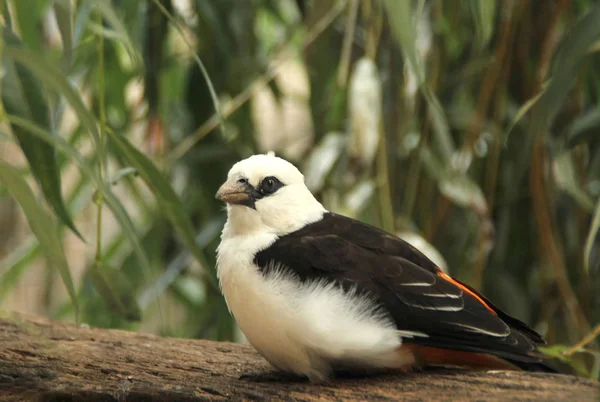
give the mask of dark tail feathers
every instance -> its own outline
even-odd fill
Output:
[[[526,362],[506,359],[511,363],[525,371],[534,372],[542,372],[549,373],[562,374],[562,371],[558,369],[555,365],[544,362]]]

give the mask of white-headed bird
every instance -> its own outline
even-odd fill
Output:
[[[522,322],[504,313],[474,289],[448,276],[420,252],[399,238],[362,222],[327,211],[307,189],[302,173],[289,162],[273,155],[256,155],[235,164],[215,197],[227,203],[227,219],[218,249],[218,278],[229,308],[247,339],[267,361],[280,370],[305,376],[314,381],[325,381],[334,369],[383,368],[404,370],[431,365],[492,369],[515,369],[551,371],[535,352],[536,346],[544,344],[542,337]]]

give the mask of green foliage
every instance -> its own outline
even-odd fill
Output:
[[[63,45],[63,51],[64,63],[67,67],[67,69],[71,67],[73,54],[73,4],[69,1],[59,1],[54,2],[54,10]]]
[[[57,235],[57,229],[52,217],[44,209],[40,207],[33,192],[17,169],[6,163],[0,161],[0,182],[7,188],[9,193],[13,195],[23,210],[33,233],[35,234],[49,263],[59,272],[61,276],[74,305],[76,317],[78,316],[78,301],[75,295],[75,291],[69,268],[60,239]]]
[[[4,34],[0,51],[3,62],[0,117],[12,134],[0,136],[0,144],[21,150],[27,162],[0,162],[0,202],[13,197],[25,212],[33,232],[10,250],[0,243],[0,302],[4,303],[43,256],[58,271],[72,299],[43,306],[50,316],[73,320],[81,304],[81,320],[91,325],[150,330],[170,335],[235,340],[235,325],[215,284],[215,251],[225,211],[214,195],[233,163],[256,152],[274,150],[302,168],[309,186],[327,208],[426,242],[445,259],[451,274],[484,292],[497,305],[540,330],[551,344],[544,351],[573,366],[580,374],[598,377],[600,362],[593,327],[600,323],[600,142],[597,134],[600,123],[600,6],[594,1],[560,2],[552,8],[540,0],[443,2],[379,0],[255,0],[130,0],[6,0],[0,2]],[[64,244],[70,228],[77,233],[74,222],[87,240],[84,267],[66,264],[72,257]],[[66,300],[52,285],[51,275],[45,283],[49,300]],[[575,353],[571,346],[586,338],[585,353]],[[39,198],[24,180],[39,184]]]
[[[569,347],[564,345],[554,345],[551,347],[542,347],[540,350],[547,355],[558,359],[561,361],[571,365],[578,373],[585,376],[589,375],[587,368],[579,361],[573,360],[565,356],[565,352],[569,350]]]
[[[191,222],[184,209],[183,204],[171,186],[155,166],[150,159],[140,152],[123,137],[109,131],[112,142],[119,151],[132,167],[134,167],[146,184],[157,198],[158,205],[161,210],[168,218],[184,244],[202,264],[206,273],[210,270],[203,253],[196,243],[193,228]],[[206,281],[217,290],[218,288],[215,276],[207,276]]]
[[[92,267],[89,272],[90,279],[111,311],[129,321],[139,321],[141,318],[141,310],[131,292],[132,285],[122,271],[109,266],[104,266],[99,263],[95,263]]]
[[[600,230],[600,200],[598,200],[596,204],[595,210],[593,218],[591,227],[588,234],[585,244],[584,255],[584,262],[585,272],[588,273],[590,272],[590,264],[591,254],[595,239],[598,234]],[[597,269],[597,265],[595,268]],[[595,264],[598,265],[598,263]]]
[[[30,169],[40,185],[46,199],[53,208],[57,216],[81,238],[62,199],[61,186],[61,177],[53,146],[39,139],[20,127],[13,125],[12,130],[19,143],[24,154],[28,160]],[[52,131],[49,110],[41,90],[39,83],[23,65],[9,61],[5,61],[4,66],[6,74],[2,82],[2,99],[5,109],[8,113],[26,119],[35,123],[49,131]],[[9,47],[5,52],[10,56],[12,49],[21,47],[20,40],[11,32],[4,29],[4,41]]]

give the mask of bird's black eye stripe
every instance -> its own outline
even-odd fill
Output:
[[[279,188],[283,187],[283,183],[280,182],[276,177],[272,176],[268,176],[263,179],[260,185],[260,190],[259,190],[262,195],[268,195],[272,194],[278,190]]]

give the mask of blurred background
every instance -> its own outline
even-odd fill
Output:
[[[600,332],[600,262],[598,232],[600,225],[600,6],[594,0],[472,0],[466,1],[346,0],[0,0],[3,31],[0,124],[0,310],[32,313],[102,327],[151,332],[167,336],[243,341],[215,283],[215,250],[226,214],[214,195],[233,163],[254,153],[272,151],[296,164],[304,172],[308,186],[329,210],[351,216],[397,234],[422,250],[448,273],[480,290],[499,307],[531,325],[549,340],[546,352],[572,365],[579,374],[599,378],[600,362],[595,336]]]

